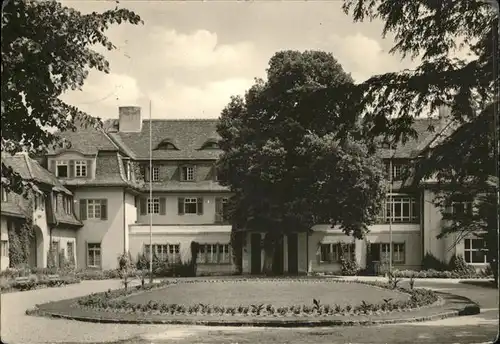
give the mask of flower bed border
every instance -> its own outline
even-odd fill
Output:
[[[384,313],[380,315],[372,314],[365,314],[354,316],[336,316],[333,320],[329,314],[327,319],[309,315],[277,317],[263,316],[238,316],[226,315],[220,316],[190,315],[144,314],[117,312],[110,312],[93,309],[73,307],[82,297],[39,305],[35,309],[26,311],[27,314],[57,318],[61,318],[87,322],[137,324],[175,324],[217,326],[245,326],[298,327],[339,326],[349,326],[402,323],[426,321],[464,315],[478,314],[480,310],[478,305],[466,298],[439,292],[432,292],[439,297],[439,301],[431,305],[440,307],[422,307],[401,313],[397,312]],[[281,281],[290,279],[250,278],[243,279],[222,281],[218,280],[191,281],[181,280],[165,281],[148,286],[144,289],[136,287],[126,290],[122,289],[90,295],[107,294],[111,297],[117,298],[164,287],[176,283],[216,283],[236,281],[256,280]],[[348,281],[331,279],[332,283],[358,283],[377,287],[392,289],[382,282],[360,281]],[[292,280],[314,282],[314,280],[299,277]],[[416,316],[410,317],[410,313],[416,312]],[[329,283],[323,279],[319,279],[324,283]]]

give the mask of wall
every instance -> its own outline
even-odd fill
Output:
[[[125,215],[124,238],[124,249],[128,252],[130,248],[129,243],[129,225],[137,223],[137,214],[138,212],[135,203],[135,196],[130,193],[125,193]]]
[[[153,245],[158,244],[180,244],[179,250],[182,262],[188,262],[191,258],[191,242],[194,241],[203,244],[230,244],[231,226],[157,226],[152,227],[153,236],[152,241]],[[150,245],[149,225],[129,225],[129,231],[130,235],[129,240],[129,250],[133,259],[136,260],[139,254],[144,253],[144,245]],[[232,264],[198,264],[198,273],[227,272],[232,272],[234,268]]]
[[[0,236],[1,240],[8,240],[7,217],[1,215],[0,220],[0,226],[1,234]],[[9,267],[9,258],[10,257],[6,256],[7,257],[1,256],[0,261],[0,267],[2,271]]]
[[[424,190],[424,216],[423,220],[424,234],[424,254],[428,252],[432,254],[437,258],[443,261],[448,262],[449,251],[447,255],[448,246],[446,240],[438,239],[435,237],[442,232],[441,231],[443,224],[441,210],[432,203],[436,195],[432,190]]]
[[[72,242],[74,249],[74,256],[73,258],[75,262],[77,268],[86,267],[81,263],[85,261],[80,261],[77,256],[77,232],[75,229],[59,228],[53,228],[52,231],[52,235],[51,242],[59,242],[59,250],[63,249],[67,260],[69,261],[70,258],[68,254],[67,247],[67,242]]]
[[[153,214],[152,219],[152,224],[178,225],[179,224],[215,224],[215,197],[228,197],[228,194],[220,193],[216,194],[212,193],[208,194],[198,193],[153,193],[153,198],[160,197],[166,197],[166,215]],[[203,215],[191,214],[178,215],[178,197],[183,197],[187,198],[192,197],[203,197]],[[140,215],[140,205],[138,199],[138,206],[137,213],[138,211],[137,221],[138,223],[149,224],[150,220],[150,215]],[[148,197],[147,195],[143,195],[140,197]]]
[[[87,263],[87,243],[101,243],[101,251],[102,269],[113,269],[117,268],[117,260],[119,255],[124,252],[125,244],[124,233],[125,229],[124,220],[124,208],[123,204],[124,194],[122,188],[102,187],[97,188],[93,187],[81,188],[76,189],[74,197],[76,201],[75,206],[75,213],[79,218],[79,199],[107,199],[107,220],[93,219],[83,220],[84,226],[78,230],[77,239],[77,260],[82,263],[80,265],[86,267]]]

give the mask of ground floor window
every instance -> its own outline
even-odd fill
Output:
[[[231,264],[231,252],[229,244],[200,244],[198,251],[197,263],[204,264]]]
[[[342,254],[345,259],[350,259],[355,260],[355,243],[341,245],[340,243],[322,243],[320,249],[320,262],[329,263],[336,263],[340,262],[340,258]],[[342,249],[344,250],[342,253]]]
[[[71,264],[73,264],[75,263],[74,248],[74,243],[72,242],[67,242],[67,249],[66,247],[67,255],[68,259]]]
[[[175,262],[180,260],[180,244],[153,244],[153,254],[159,259],[163,261]],[[144,245],[144,253],[147,259],[150,253],[150,245]]]
[[[370,247],[372,258],[373,261],[385,262],[388,263],[390,259],[390,243],[372,243]],[[393,263],[404,264],[405,262],[405,243],[393,243],[392,261]]]
[[[487,258],[486,251],[487,253],[485,242],[483,239],[464,239],[464,258],[467,263],[487,263]]]
[[[1,252],[1,256],[4,257],[8,257],[9,255],[8,241],[6,240],[1,240],[0,250]]]
[[[101,247],[100,243],[88,243],[87,246],[87,266],[96,268],[97,267],[101,267]]]

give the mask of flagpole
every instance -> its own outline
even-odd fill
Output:
[[[149,194],[148,209],[150,217],[149,220],[150,248],[149,253],[149,263],[150,283],[153,283],[153,257],[152,234],[152,228],[153,212],[152,183],[153,174],[152,167],[152,105],[150,99],[149,104]]]
[[[393,190],[393,161],[392,146],[392,142],[389,147],[390,147],[390,157],[389,166],[390,164],[389,170],[390,168],[389,175],[389,202],[391,209],[390,207],[389,226],[390,246],[389,255],[390,253],[389,262],[389,275],[393,274],[392,273],[392,248],[393,244],[392,243],[393,239],[392,234],[392,218],[394,213],[393,194],[392,196]]]

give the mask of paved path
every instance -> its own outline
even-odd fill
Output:
[[[413,342],[428,343],[475,343],[491,341],[498,330],[498,290],[456,283],[452,281],[438,281],[420,280],[415,283],[415,287],[429,287],[434,289],[452,292],[472,299],[480,304],[483,311],[479,315],[408,325],[387,325],[380,327],[363,328],[289,329],[214,328],[164,325],[122,325],[89,323],[29,316],[24,315],[25,310],[33,307],[37,304],[75,297],[121,287],[120,280],[105,280],[103,281],[85,281],[79,284],[63,287],[5,294],[1,295],[1,338],[4,343],[100,343],[104,342],[139,343],[157,344],[162,343],[253,343],[257,342],[266,343],[347,343],[409,343]],[[398,340],[404,338],[409,341]]]

